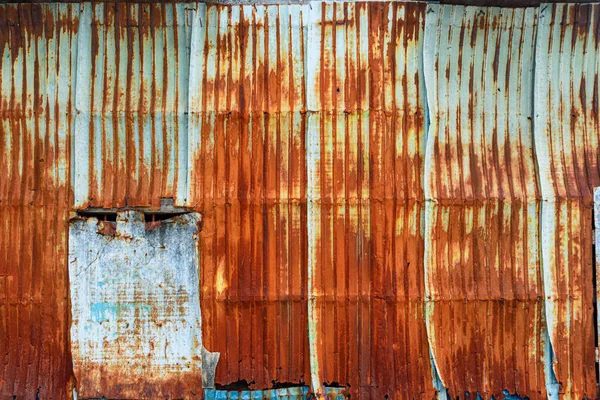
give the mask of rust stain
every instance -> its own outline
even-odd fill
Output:
[[[71,384],[66,265],[67,214],[74,208],[140,206],[158,209],[160,198],[169,197],[203,214],[205,223],[199,237],[204,345],[221,354],[215,377],[219,386],[245,381],[251,389],[270,388],[281,382],[327,389],[339,386],[354,398],[431,398],[444,389],[454,398],[468,392],[501,398],[504,390],[531,398],[547,397],[545,365],[551,365],[565,397],[595,397],[591,221],[592,189],[600,184],[597,51],[600,28],[600,6],[587,4],[508,9],[379,2],[239,6],[163,3],[106,3],[83,4],[0,5],[0,232],[0,356],[0,396],[29,396],[40,387],[39,398],[66,398]],[[163,394],[139,387],[146,396],[182,393],[179,383],[167,382]],[[123,371],[105,370],[107,387],[120,380]],[[86,98],[85,108],[75,110],[76,89]],[[91,77],[76,88],[75,69]],[[542,343],[549,340],[557,360],[553,363]],[[89,53],[71,54],[80,44],[89,44]],[[114,225],[106,221],[100,230],[114,235]],[[71,142],[90,145],[71,154]],[[311,377],[313,352],[320,372]],[[309,338],[306,325],[315,323],[315,337]],[[172,381],[196,384],[198,376]],[[82,169],[77,155],[87,150]],[[90,32],[79,37],[80,24]],[[89,6],[91,22],[84,19]]]
[[[59,45],[69,49],[77,40],[78,13],[71,5],[14,5],[0,5],[0,53],[4,56],[0,74],[0,175],[0,232],[0,350],[2,355],[0,365],[0,397],[29,397],[37,392],[40,398],[67,398],[71,373],[69,345],[68,280],[65,268],[68,208],[70,203],[69,178],[69,156],[70,117],[67,112],[70,94],[71,61],[69,53],[59,52]]]

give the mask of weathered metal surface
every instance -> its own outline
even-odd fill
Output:
[[[79,37],[77,45],[77,68],[75,106],[76,112],[74,138],[74,206],[84,208],[88,206],[111,207],[129,205],[157,205],[160,197],[174,197],[177,206],[187,202],[188,160],[188,134],[187,129],[189,54],[193,6],[181,4],[82,3],[79,21]]]
[[[425,252],[427,311],[427,332],[436,369],[444,386],[452,397],[465,392],[479,392],[484,398],[501,397],[504,390],[534,398],[546,398],[546,378],[544,361],[548,356],[544,344],[547,334],[544,316],[540,252],[540,207],[538,203],[514,202],[443,205],[426,204]]]
[[[535,134],[541,189],[544,198],[583,198],[587,204],[591,204],[593,187],[600,185],[600,170],[597,156],[599,147],[598,82],[598,60],[600,53],[597,33],[600,25],[600,7],[596,5],[546,5],[540,9],[536,62],[535,107]]]
[[[200,5],[193,21],[190,78],[189,122],[191,173],[191,196],[193,203],[204,216],[204,226],[200,236],[202,283],[201,294],[204,323],[203,338],[207,348],[221,353],[215,381],[223,385],[244,380],[253,389],[266,389],[278,382],[302,384],[308,381],[308,358],[306,289],[305,140],[305,25],[309,8],[305,6],[259,6],[232,7]]]
[[[593,188],[600,185],[598,119],[598,63],[600,52],[598,45],[598,29],[600,25],[600,7],[596,5],[543,5],[539,11],[539,26],[537,35],[534,104],[535,110],[535,142],[541,192],[543,197],[541,231],[543,278],[546,303],[546,315],[553,354],[552,369],[561,385],[559,389],[565,396],[574,398],[597,397],[596,387],[594,343],[593,297],[592,208]]]
[[[434,393],[423,314],[423,244],[421,232],[422,167],[425,139],[425,102],[422,69],[422,41],[425,16],[425,3],[316,3],[312,5],[307,47],[307,105],[309,112],[307,146],[308,180],[308,215],[309,329],[312,390],[323,394],[326,385],[339,384],[353,398],[432,398]]]
[[[71,117],[68,110],[73,94],[71,81],[74,63],[71,52],[77,41],[78,8],[67,4],[21,5],[0,5],[0,398],[66,398],[71,372],[68,344],[68,278],[66,269],[69,192],[69,148]]]
[[[561,383],[559,391],[567,397],[578,398],[596,398],[595,349],[593,307],[594,285],[593,281],[592,222],[592,208],[579,199],[556,201],[544,201],[542,205],[542,223],[541,227],[543,276],[547,325],[553,354],[552,368],[557,380]]]
[[[274,400],[278,399],[295,400],[307,400],[309,397],[309,389],[306,385],[301,387],[295,387],[275,389],[265,390],[256,390],[252,391],[248,390],[237,391],[217,390],[205,390],[205,400],[236,400],[240,399],[257,400]]]
[[[200,223],[199,214],[185,214],[162,221],[145,223],[143,213],[133,211],[118,212],[116,223],[90,218],[78,218],[70,221],[69,240],[69,271],[71,302],[71,344],[77,392],[82,398],[99,397],[117,398],[196,397],[202,394],[202,346],[199,295],[199,265],[197,239]]]
[[[427,85],[427,100],[430,114],[425,171],[425,195],[427,199],[444,200],[478,200],[535,198],[539,196],[532,136],[532,100],[534,40],[536,29],[536,9],[511,9],[441,6],[429,5],[428,9],[426,35],[424,49],[424,72]]]
[[[188,3],[105,3],[0,6],[0,203],[0,337],[0,396],[16,396],[65,397],[70,373],[66,260],[67,211],[88,206],[113,210],[126,205],[157,211],[161,198],[174,198],[174,205],[203,213],[204,227],[198,238],[203,342],[208,350],[220,352],[215,379],[217,385],[247,384],[252,390],[303,384],[330,397],[349,393],[353,398],[429,398],[435,395],[505,397],[515,393],[530,397],[595,397],[591,222],[592,188],[598,186],[597,31],[600,12],[597,5],[543,5],[538,9],[501,9],[388,2],[229,6]],[[207,396],[253,396],[261,391],[208,391]],[[181,382],[201,393],[198,374]],[[107,382],[106,391],[125,390],[116,382]]]
[[[539,226],[541,221],[532,127],[534,51],[537,9],[508,9],[429,5],[427,12],[424,49],[424,70],[430,119],[424,172],[426,204],[425,219],[425,293],[428,301],[426,319],[434,367],[439,378],[451,397],[467,392],[498,398],[506,391],[536,398],[546,398],[546,381],[545,360],[549,358],[545,344],[547,332],[544,318]]]

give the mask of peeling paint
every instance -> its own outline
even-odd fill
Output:
[[[95,218],[78,218],[71,221],[69,235],[69,270],[72,311],[71,340],[78,395],[84,398],[95,397],[127,398],[188,397],[200,396],[202,391],[202,352],[197,235],[199,214],[186,214],[162,221],[159,226],[148,231],[142,213],[134,211],[125,211],[117,213],[116,230],[110,235],[102,230],[103,222]]]

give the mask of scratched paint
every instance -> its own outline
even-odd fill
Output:
[[[69,237],[69,272],[71,299],[71,337],[74,372],[77,382],[77,394],[84,398],[113,398],[200,397],[202,393],[202,350],[197,236],[200,219],[199,214],[186,214],[146,225],[143,213],[128,211],[118,213],[116,224],[94,218],[77,218],[70,222]]]

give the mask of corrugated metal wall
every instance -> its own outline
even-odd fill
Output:
[[[547,355],[543,304],[539,301],[543,296],[540,256],[540,207],[533,141],[533,100],[532,96],[537,9],[522,9],[457,7],[431,7],[427,18],[424,59],[430,117],[424,174],[426,203],[425,210],[425,290],[428,306],[427,324],[431,339],[432,352],[441,381],[450,393],[479,392],[501,398],[503,390],[535,398],[546,397],[546,381],[544,371]]]
[[[221,353],[215,382],[222,385],[244,381],[253,389],[309,384],[317,392],[342,385],[353,398],[431,398],[440,390],[455,398],[477,393],[486,398],[512,393],[540,399],[558,390],[566,398],[596,398],[592,229],[592,189],[600,184],[598,122],[599,5],[542,5],[536,8],[510,9],[431,5],[422,3],[378,2],[289,5],[222,6],[191,3],[0,5],[0,218],[0,395],[51,398],[67,398],[71,374],[67,266],[67,219],[77,207],[158,206],[162,196],[203,213],[204,223],[200,238],[203,345]]]
[[[74,92],[73,78],[76,64],[72,49],[77,47],[78,11],[69,5],[53,5],[35,6],[0,6],[0,52],[1,62],[0,81],[0,286],[0,397],[15,395],[45,398],[63,398],[67,396],[67,385],[71,372],[68,330],[69,319],[67,254],[68,211],[71,207],[69,162],[72,118],[71,108]]]
[[[254,389],[270,388],[276,383],[300,384],[309,380],[306,292],[307,288],[306,234],[305,93],[304,77],[306,8],[298,6],[258,6],[203,6],[194,20],[190,80],[190,124],[191,204],[199,208],[205,217],[201,237],[201,289],[204,344],[209,349],[222,352],[216,378],[218,384],[245,380]]]

